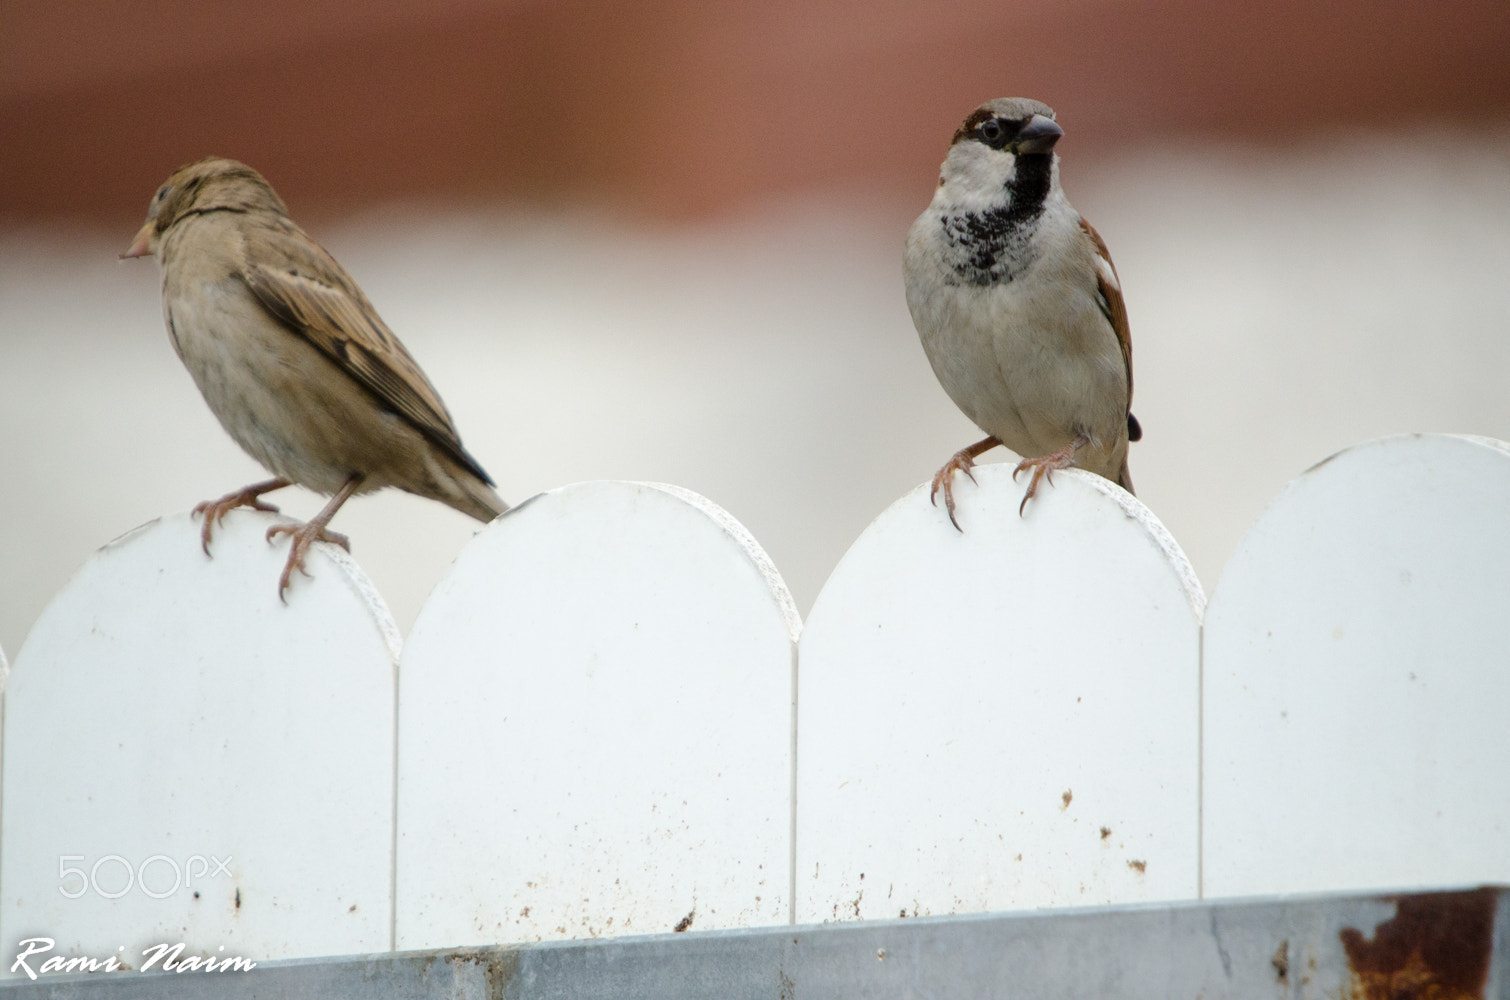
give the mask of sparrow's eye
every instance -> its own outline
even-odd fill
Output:
[[[148,214],[148,218],[156,218],[160,211],[170,190],[170,185],[164,184],[156,193],[153,197],[149,205]]]
[[[994,149],[1003,149],[1009,137],[1009,131],[999,119],[993,118],[985,121],[979,127],[979,137],[983,143]]]

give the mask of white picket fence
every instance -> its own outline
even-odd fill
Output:
[[[274,959],[593,936],[1249,894],[1510,881],[1510,445],[1484,439],[1417,434],[1365,443],[1312,468],[1275,499],[1232,556],[1209,606],[1181,550],[1145,506],[1095,476],[1069,471],[1019,518],[1008,465],[985,466],[960,487],[962,535],[918,487],[875,520],[837,566],[804,627],[775,567],[739,523],[705,499],[671,486],[595,481],[546,492],[480,531],[433,594],[403,646],[381,600],[346,553],[324,546],[281,604],[274,585],[285,552],[262,541],[271,514],[233,512],[206,559],[187,515],[170,516],[125,535],[93,556],[38,619],[6,680],[0,796],[0,942],[52,937],[58,954],[132,956],[151,943],[184,941],[189,953]]]

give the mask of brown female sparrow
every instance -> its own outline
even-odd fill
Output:
[[[1096,473],[1133,492],[1127,462],[1128,442],[1141,439],[1141,428],[1129,410],[1132,386],[1130,334],[1120,284],[1104,242],[1064,197],[1054,145],[1063,134],[1050,107],[1031,99],[1003,98],[979,106],[955,132],[932,202],[907,233],[904,268],[907,302],[926,353],[942,386],[963,412],[990,436],[956,453],[933,478],[931,498],[942,489],[949,517],[957,529],[951,476],[957,471],[970,472],[976,457],[1000,443],[1024,457],[1013,472],[1031,471],[1020,514],[1046,474],[1074,465]]]
[[[259,173],[231,159],[210,158],[179,168],[153,196],[145,223],[122,258],[158,254],[161,269],[165,320],[172,344],[219,422],[239,445],[277,477],[195,506],[194,515],[203,515],[202,546],[208,555],[213,526],[236,506],[275,511],[260,495],[297,483],[333,499],[306,525],[274,525],[266,536],[292,535],[290,554],[278,584],[282,599],[295,569],[305,574],[304,557],[317,539],[349,547],[348,539],[325,528],[341,505],[353,495],[392,486],[438,501],[485,522],[508,510],[481,466],[464,450],[446,407],[423,373],[341,265],[290,219],[283,202]]]

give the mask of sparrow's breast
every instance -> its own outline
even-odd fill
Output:
[[[314,346],[270,316],[240,277],[234,239],[225,234],[190,229],[164,248],[164,311],[170,338],[200,392],[225,430],[245,451],[274,474],[326,494],[336,492],[353,470],[365,472],[370,478],[363,491],[388,483],[382,451],[365,443],[390,441],[405,429],[397,415],[374,406],[369,395]],[[196,237],[215,236],[217,245]]]
[[[909,234],[905,262],[907,299],[926,354],[945,391],[976,424],[1022,456],[1042,455],[1061,447],[1081,431],[1114,445],[1119,421],[1125,421],[1126,376],[1115,334],[1096,304],[1093,263],[1065,250],[1074,244],[1054,239],[1061,229],[1051,212],[1030,229],[991,228],[988,222],[957,222],[958,214],[931,210],[918,219]],[[985,229],[983,240],[957,239],[973,225]]]

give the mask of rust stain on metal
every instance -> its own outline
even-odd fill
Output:
[[[1391,898],[1398,906],[1394,917],[1376,927],[1371,941],[1355,928],[1345,928],[1338,934],[1347,956],[1351,976],[1349,1000],[1482,1000],[1492,948],[1494,916],[1498,893],[1492,888]]]
[[[692,926],[695,915],[695,907],[673,927],[673,932],[680,933],[687,931]]]
[[[501,1000],[511,992],[510,988],[517,976],[520,959],[519,952],[511,950],[492,951],[480,962],[484,976],[485,994],[488,1000]]]
[[[427,969],[437,963],[443,963],[450,967],[452,975],[458,977],[458,985],[468,969],[480,971],[483,979],[483,996],[488,1000],[502,1000],[513,992],[512,987],[518,974],[521,954],[513,947],[485,947],[460,949],[444,954],[433,956],[427,965]]]
[[[1068,789],[1061,795],[1062,805],[1062,810],[1067,810],[1073,799],[1073,791]]]
[[[1271,960],[1271,964],[1275,968],[1278,982],[1285,985],[1288,981],[1289,969],[1289,944],[1288,939],[1283,939]]]

